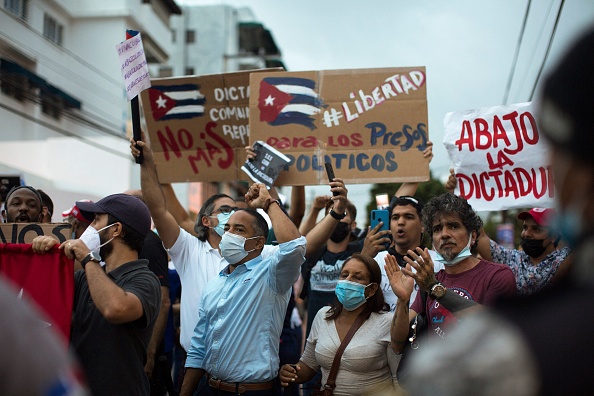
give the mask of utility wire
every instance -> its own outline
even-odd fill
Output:
[[[523,22],[522,26],[518,40],[514,57],[508,79],[506,89],[504,94],[503,103],[505,105],[507,105],[508,97],[513,79],[516,67],[517,67],[517,62],[525,31],[530,10],[532,0],[528,0]]]
[[[551,0],[549,4],[546,16],[540,26],[540,31],[539,29],[538,37],[535,43],[536,44],[532,46],[532,50],[529,61],[526,64],[525,71],[523,75],[519,80],[521,82],[520,87],[515,91],[519,93],[523,92],[525,84],[528,79],[528,75],[530,71],[530,66],[534,64],[535,55],[538,49],[538,44],[541,42],[546,24],[546,22],[551,14],[552,7],[556,0]]]
[[[120,132],[117,131],[121,129],[113,124],[112,123],[110,128],[110,122],[92,114],[83,112],[80,110],[76,110],[65,107],[60,109],[60,114],[72,121],[72,122],[94,129],[99,132],[118,138],[122,138],[125,136]],[[24,85],[15,80],[9,78],[5,79],[0,76],[0,81],[3,87],[12,90],[18,91],[23,98],[36,104],[43,106],[49,99],[44,100],[41,96],[31,90]],[[95,117],[95,121],[91,120]]]
[[[561,0],[554,26],[550,37],[546,53],[544,57],[536,79],[533,86],[529,101],[532,101],[539,81],[543,71],[551,49],[558,26],[562,12],[563,7],[566,0]]]
[[[126,159],[130,159],[130,156],[123,154],[123,153],[106,146],[100,144],[92,140],[75,134],[64,129],[58,127],[29,115],[25,113],[12,108],[0,102],[0,107],[30,121],[34,122],[38,124],[54,131],[62,135],[69,137],[78,139],[87,144],[95,148],[97,148],[115,155]],[[124,136],[120,137],[124,140],[126,140]]]

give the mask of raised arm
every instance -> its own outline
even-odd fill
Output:
[[[247,205],[255,209],[261,208],[267,213],[270,218],[275,234],[277,240],[279,244],[299,238],[301,236],[297,228],[281,207],[270,194],[265,185],[261,183],[254,183],[249,189],[245,197]]]
[[[116,284],[99,263],[90,260],[85,266],[84,270],[86,275],[89,291],[93,301],[97,309],[108,322],[118,324],[131,322],[142,318],[144,314],[144,308],[138,296],[132,292],[127,291],[123,288]],[[80,261],[89,254],[89,249],[82,240],[78,239],[65,241],[59,247],[65,251],[66,257]],[[154,291],[160,298],[160,287],[156,284]],[[144,282],[142,277],[132,281]],[[122,227],[117,223],[114,224],[116,228]],[[150,313],[147,313],[147,317],[150,317]],[[157,305],[154,309],[159,309]]]
[[[292,186],[291,193],[291,198],[289,211],[289,215],[295,225],[299,228],[303,219],[305,212],[305,186]]]
[[[412,278],[406,276],[400,269],[395,257],[388,254],[385,258],[385,263],[384,267],[392,289],[394,293],[398,298],[393,318],[391,324],[390,334],[391,338],[391,345],[395,353],[401,353],[405,346],[408,339],[410,321],[417,313],[409,310],[409,305],[410,297],[414,288],[414,282]]]
[[[182,206],[177,197],[175,193],[171,184],[161,184],[161,189],[165,197],[167,209],[175,219],[179,226],[192,235],[197,236],[194,229],[195,222],[191,218],[187,210]]]
[[[163,243],[166,248],[171,248],[179,236],[180,228],[176,220],[167,209],[165,197],[162,191],[158,178],[153,158],[153,154],[143,132],[141,141],[134,141],[131,137],[130,144],[132,155],[136,158],[141,152],[134,146],[137,145],[143,148],[144,160],[141,166],[141,186],[143,197]]]
[[[330,198],[333,203],[333,207],[328,213],[312,230],[307,233],[306,238],[307,242],[306,249],[306,257],[311,254],[313,254],[321,248],[327,241],[341,218],[340,218],[346,211],[347,195],[348,191],[344,184],[343,179],[338,178],[334,178],[334,181],[330,182],[331,190],[334,193],[338,193]]]
[[[492,256],[490,244],[491,239],[489,237],[485,232],[483,228],[481,228],[477,243],[476,252],[484,259],[488,261],[492,261]]]
[[[317,219],[321,210],[325,209],[326,205],[330,200],[331,196],[316,196],[313,201],[308,215],[305,219],[301,224],[299,228],[300,233],[305,236],[314,228],[317,222]]]
[[[418,188],[419,184],[418,182],[403,182],[395,193],[395,197],[408,196],[414,196]],[[425,150],[423,152],[423,158],[429,158],[429,161],[431,161],[433,157],[432,148],[433,144],[431,141],[427,141]]]

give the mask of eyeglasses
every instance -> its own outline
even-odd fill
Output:
[[[229,214],[237,210],[237,207],[232,207],[228,205],[223,205],[216,210],[211,213],[214,214],[219,213],[224,214]]]

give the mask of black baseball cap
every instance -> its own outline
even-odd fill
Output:
[[[77,201],[76,205],[85,217],[92,216],[96,213],[106,213],[111,215],[134,230],[138,232],[143,236],[146,236],[150,230],[151,224],[151,219],[149,211],[145,204],[138,198],[134,196],[126,194],[118,193],[106,197],[96,202]]]

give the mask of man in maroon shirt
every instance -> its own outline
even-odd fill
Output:
[[[429,325],[429,333],[440,338],[445,338],[448,332],[461,316],[478,309],[483,305],[489,305],[501,296],[511,296],[516,293],[515,278],[509,267],[477,258],[473,254],[475,250],[482,225],[482,221],[465,199],[450,193],[445,193],[430,200],[422,210],[424,230],[430,234],[436,255],[435,260],[444,264],[445,269],[434,274],[434,265],[428,250],[419,248],[415,251],[409,250],[409,254],[413,259],[406,257],[407,266],[401,270],[394,260],[386,260],[386,271],[395,294],[398,298],[396,312],[392,325],[392,341],[402,350],[408,337],[409,322],[416,316],[417,312],[426,312]],[[413,289],[413,280],[428,294],[424,308],[420,292],[409,310],[408,306],[410,295]]]

